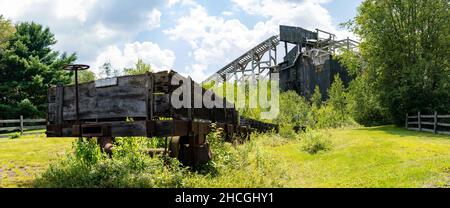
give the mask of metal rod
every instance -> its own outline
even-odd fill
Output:
[[[75,69],[75,90],[76,96],[75,94],[76,100],[76,123],[79,124],[79,92],[78,87],[79,89],[78,82],[78,71],[79,70]]]

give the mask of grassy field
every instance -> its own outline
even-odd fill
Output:
[[[284,167],[279,170],[271,169],[271,165],[255,165],[267,169],[257,172],[268,177],[255,177],[255,178],[273,181],[274,186],[279,187],[450,187],[450,136],[413,132],[390,126],[383,127],[350,129],[338,129],[323,131],[321,132],[332,141],[332,149],[312,155],[301,150],[301,141],[289,139],[280,139],[276,141],[266,137],[254,142],[251,151],[258,151],[251,157],[257,157],[262,153],[270,158],[272,163],[277,163],[277,167]],[[46,138],[42,136],[26,136],[16,140],[0,139],[0,187],[26,187],[31,185],[34,178],[45,170],[51,162],[56,160],[69,150],[74,139],[68,138]],[[193,177],[187,186],[212,187],[251,187],[259,181],[250,181],[252,173],[247,170],[232,170],[232,172],[222,173],[215,177]],[[272,184],[265,181],[262,184]]]
[[[29,135],[33,134],[33,135],[37,134],[41,134],[45,133],[45,129],[41,130],[26,130],[24,131],[24,135]],[[0,139],[3,138],[8,138],[12,135],[18,133],[16,132],[9,132],[11,133],[6,133],[0,134]]]
[[[332,138],[333,150],[315,155],[299,152],[298,144],[293,143],[272,148],[273,155],[282,160],[286,160],[292,168],[288,169],[288,174],[293,178],[287,186],[292,187],[450,187],[450,136],[438,136],[431,134],[414,132],[392,127],[368,128],[344,130],[331,130],[327,133]]]
[[[36,135],[24,136],[18,139],[0,139],[0,187],[27,187],[32,183],[36,175],[44,171],[50,163],[56,160],[66,153],[70,148],[74,139],[72,138],[46,138],[44,134]]]

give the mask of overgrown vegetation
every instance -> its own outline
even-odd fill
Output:
[[[118,138],[111,158],[106,154],[101,152],[95,140],[77,140],[74,144],[74,152],[68,154],[65,158],[50,166],[50,168],[36,180],[35,186],[40,187],[182,187],[182,175],[188,171],[182,168],[177,160],[168,158],[151,158],[144,150],[151,145],[148,139],[138,138]]]
[[[21,135],[20,132],[16,132],[12,133],[9,137],[9,139],[16,139],[20,138]]]
[[[155,139],[137,138],[118,138],[111,158],[100,151],[96,142],[84,139],[74,143],[73,152],[69,154],[63,159],[53,164],[35,181],[34,186],[39,187],[280,187],[285,177],[281,165],[272,159],[256,142],[272,140],[272,136],[262,135],[254,135],[255,140],[235,147],[231,144],[223,141],[220,131],[207,136],[214,153],[213,160],[199,169],[194,171],[182,166],[177,160],[163,156],[151,158],[145,150],[155,146]],[[236,173],[230,176],[230,172]]]
[[[412,0],[400,0],[396,1],[386,0],[375,1],[365,0],[359,8],[357,16],[353,21],[346,24],[354,33],[361,37],[360,55],[346,60],[353,68],[358,68],[359,77],[352,88],[356,102],[351,105],[361,116],[357,116],[359,120],[371,119],[378,120],[379,114],[386,111],[389,117],[398,124],[402,124],[406,113],[427,112],[437,111],[443,113],[448,113],[450,104],[450,67],[449,63],[450,51],[450,25],[448,21],[450,17],[450,5],[448,0],[420,1]],[[365,105],[359,105],[362,101]]]
[[[316,86],[313,96],[309,101],[292,90],[281,94],[280,97],[280,112],[279,117],[273,121],[280,125],[280,134],[286,137],[295,137],[295,134],[307,130],[349,127],[355,127],[359,125],[355,120],[358,114],[352,110],[352,103],[356,102],[351,94],[350,89],[345,88],[339,76],[337,74],[333,83],[328,92],[329,98],[327,101],[323,102],[319,87]]]
[[[320,152],[323,151],[327,151],[331,149],[332,148],[332,144],[330,139],[328,138],[330,137],[326,137],[320,132],[311,132],[311,131],[301,135],[300,143],[300,147],[302,150],[307,152],[311,154],[315,154]]]
[[[371,128],[318,130],[310,133],[330,141],[331,145],[326,152],[322,150],[313,155],[302,149],[307,133],[295,138],[287,138],[271,134],[254,135],[252,140],[238,146],[222,142],[220,137],[213,134],[209,136],[213,152],[213,161],[201,170],[195,172],[179,166],[176,161],[167,160],[162,157],[150,158],[136,150],[156,145],[161,146],[163,140],[145,139],[121,139],[117,142],[132,142],[125,144],[116,144],[121,148],[114,151],[118,154],[124,154],[110,159],[101,155],[95,142],[84,141],[82,151],[77,153],[71,147],[71,143],[78,146],[76,138],[47,138],[43,135],[39,136],[25,136],[16,140],[0,139],[0,187],[159,187],[450,187],[449,173],[450,163],[450,141],[448,136],[410,131],[390,126]],[[84,162],[76,161],[76,157],[85,158]]]

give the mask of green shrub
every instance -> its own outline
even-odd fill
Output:
[[[40,176],[36,180],[34,185],[37,187],[87,187],[91,188],[104,187],[183,187],[183,177],[190,174],[180,164],[177,160],[169,158],[163,158],[159,157],[151,158],[143,150],[149,145],[143,139],[137,138],[118,138],[111,158],[100,151],[98,146],[94,140],[79,140],[74,143],[74,152],[70,153],[67,157],[53,164]]]
[[[300,146],[301,150],[309,153],[310,154],[315,154],[321,151],[327,151],[331,149],[332,145],[331,141],[322,134],[317,132],[308,132],[304,134],[303,134],[300,141]]]
[[[310,124],[309,118],[310,106],[306,99],[293,91],[289,91],[280,94],[280,113],[275,121],[280,127],[280,134],[287,138],[293,138],[294,134],[294,127],[306,127]]]
[[[348,90],[348,109],[349,113],[355,121],[362,125],[369,126],[373,126],[389,124],[391,119],[389,119],[388,113],[387,109],[383,107],[380,101],[379,93],[376,93],[374,87],[369,83],[369,79],[367,74],[361,74],[350,83]]]
[[[151,158],[144,150],[150,147],[159,146],[161,142],[156,142],[152,139],[142,138],[117,138],[114,145],[112,158],[101,152],[95,140],[79,140],[74,143],[72,152],[62,159],[52,164],[42,175],[38,176],[34,183],[34,187],[86,187],[90,188],[103,187],[143,187],[147,188],[164,187],[176,188],[185,187],[282,187],[287,179],[286,169],[281,163],[276,161],[263,147],[268,145],[275,146],[287,141],[276,134],[255,134],[251,136],[251,140],[239,145],[224,142],[223,131],[216,128],[207,138],[213,153],[213,160],[202,167],[193,170],[187,167],[183,167],[177,159],[169,158],[163,156]]]
[[[3,104],[0,104],[0,119],[16,119],[19,118],[15,115],[17,115],[17,109],[12,106]]]
[[[285,123],[283,123],[279,125],[279,133],[282,137],[287,138],[295,138],[296,136],[296,132],[294,130],[294,126],[290,125],[292,124]]]
[[[211,133],[208,137],[213,153],[213,159],[208,166],[212,172],[205,171],[200,174],[193,174],[185,179],[185,183],[186,187],[217,187],[221,188],[250,187],[283,187],[289,179],[285,173],[287,168],[273,157],[270,153],[265,150],[265,147],[269,145],[274,146],[279,145],[287,141],[287,140],[275,134],[252,134],[251,139],[240,145],[233,145],[229,143],[223,142],[223,138],[220,133]]]
[[[11,139],[16,139],[20,138],[21,134],[20,132],[16,132],[12,133],[9,137]]]
[[[318,129],[337,128],[350,127],[354,127],[359,125],[349,116],[347,115],[342,115],[339,111],[335,110],[333,106],[328,105],[324,105],[319,109],[318,109],[316,114],[317,118],[317,122],[315,126]]]
[[[28,99],[24,99],[18,104],[17,109],[17,113],[21,115],[25,118],[32,118],[41,116],[42,113],[40,112],[39,111],[35,105],[29,100]]]

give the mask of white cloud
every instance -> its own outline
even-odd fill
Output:
[[[352,33],[338,29],[332,22],[332,18],[328,11],[321,4],[330,2],[333,0],[231,0],[237,7],[250,14],[263,16],[270,19],[262,24],[268,27],[272,27],[283,24],[302,27],[311,30],[320,29],[334,33],[341,39],[348,37],[355,38],[355,37]]]
[[[264,37],[262,32],[254,32],[263,28],[249,29],[237,19],[225,20],[224,18],[215,16],[209,16],[206,10],[203,6],[197,5],[191,8],[189,14],[177,20],[176,26],[168,30],[164,31],[172,40],[183,40],[189,43],[193,49],[192,53],[195,63],[190,66],[186,67],[187,73],[192,74],[195,81],[202,81],[207,75],[212,74],[211,66],[218,67],[235,58],[245,49],[249,48],[258,43]]]
[[[74,17],[79,20],[79,21],[84,22],[87,20],[87,16],[89,11],[97,2],[97,0],[74,0],[68,1],[61,0],[54,2],[55,7],[54,11],[57,18],[69,18]]]
[[[180,74],[185,77],[190,77],[195,81],[200,82],[206,79],[208,75],[206,74],[207,66],[202,64],[194,64],[191,66],[186,66],[184,74],[182,71]]]
[[[19,18],[29,13],[28,9],[29,10],[45,8],[45,15],[54,15],[57,19],[70,18],[74,18],[82,22],[86,21],[89,10],[97,3],[97,0],[73,0],[69,1],[61,0],[26,0],[16,1],[4,0],[0,0],[0,13],[10,18]]]
[[[159,47],[159,45],[151,42],[136,42],[127,44],[126,43],[122,51],[117,45],[113,45],[106,47],[104,51],[99,54],[91,68],[97,75],[100,75],[100,71],[99,69],[103,64],[107,62],[111,63],[112,67],[120,71],[125,68],[129,68],[134,66],[138,59],[142,59],[146,63],[150,64],[155,72],[156,71],[171,70],[173,66],[175,59],[175,55],[173,51],[165,49],[164,50]]]
[[[150,2],[146,0],[123,1],[121,0],[73,0],[69,1],[65,0],[22,0],[18,1],[4,0],[0,0],[0,13],[14,22],[33,21],[49,27],[58,41],[54,48],[60,51],[66,51],[70,53],[76,52],[80,63],[92,64],[105,47],[112,45],[122,45],[128,42],[134,41],[136,36],[140,33],[154,29],[160,26],[160,20],[162,13],[155,8],[164,0],[157,0]]]
[[[196,5],[197,3],[193,0],[166,0],[168,8],[169,7],[171,7],[177,4],[180,4],[185,6],[188,5]]]
[[[151,30],[155,29],[156,28],[160,27],[161,12],[157,9],[154,9],[147,15],[148,19],[148,29]]]
[[[234,13],[230,11],[225,11],[221,13],[223,17],[224,16],[232,16]]]
[[[195,74],[195,77],[206,77],[205,74],[210,75],[260,42],[270,37],[279,33],[279,25],[286,25],[297,26],[312,30],[319,28],[337,34],[339,38],[354,37],[351,33],[339,30],[332,22],[329,12],[320,4],[330,2],[329,0],[231,0],[237,8],[251,15],[261,17],[266,20],[258,22],[250,28],[237,19],[233,19],[227,20],[222,17],[216,16],[210,16],[205,8],[198,4],[191,7],[189,13],[176,21],[176,26],[168,30],[164,31],[172,40],[182,40],[188,42],[191,46],[193,51],[194,63],[186,68],[187,73]],[[202,79],[196,79],[196,81],[202,81]]]

